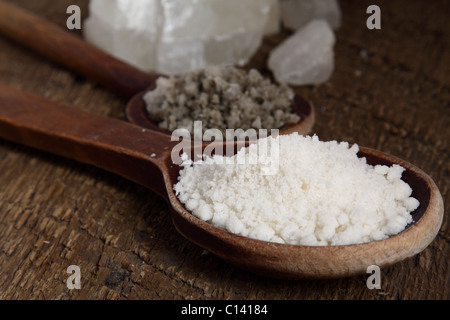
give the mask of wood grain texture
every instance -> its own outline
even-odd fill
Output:
[[[231,266],[187,241],[176,232],[170,220],[168,206],[157,195],[146,189],[110,173],[63,158],[1,140],[0,149],[0,298],[5,299],[344,299],[449,299],[449,222],[446,208],[443,224],[437,237],[430,246],[418,255],[403,262],[382,270],[382,290],[367,290],[365,275],[328,281],[282,281],[256,276]],[[345,0],[340,2],[343,12],[343,24],[336,34],[336,68],[331,80],[321,86],[296,88],[296,92],[312,101],[316,107],[316,123],[313,131],[323,140],[333,139],[344,140],[384,151],[407,160],[421,168],[432,177],[441,191],[445,204],[449,202],[450,142],[450,33],[447,14],[450,9],[448,1],[367,1]],[[87,111],[123,120],[126,100],[96,84],[72,73],[35,53],[0,36],[0,81],[5,83]],[[33,1],[17,0],[13,2],[61,26],[65,26],[67,5],[79,4],[85,16],[87,12],[87,0]],[[266,38],[261,49],[247,67],[257,67],[269,76],[264,64],[270,50],[289,35],[288,31]],[[371,31],[366,28],[366,9],[369,4],[378,4],[382,11],[382,30]],[[66,269],[71,264],[79,265],[82,273],[82,290],[68,290],[65,284],[67,278]]]

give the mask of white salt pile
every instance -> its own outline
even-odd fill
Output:
[[[201,69],[208,65],[225,64],[244,64],[258,49],[265,34],[277,32],[279,28],[279,0],[229,0],[225,1],[207,0],[90,0],[89,9],[89,16],[83,28],[86,40],[115,56],[141,69],[166,74],[177,74]]]
[[[361,243],[383,239],[400,232],[413,220],[410,213],[419,206],[419,202],[411,196],[412,190],[401,178],[404,168],[397,165],[390,167],[380,165],[372,166],[367,164],[365,158],[357,158],[358,145],[349,146],[347,142],[322,142],[316,137],[306,137],[294,134],[259,140],[256,144],[244,149],[225,163],[223,157],[217,156],[193,163],[186,160],[174,189],[179,199],[192,214],[205,221],[236,234],[265,241],[302,245],[341,245]],[[278,172],[273,175],[262,175],[261,170],[267,163],[266,150],[255,159],[255,152],[251,152],[252,148],[274,148],[275,143],[279,152],[277,161],[279,165]]]
[[[327,81],[333,73],[334,67],[334,52],[335,36],[333,31],[329,25],[325,20],[312,20],[306,26],[302,27],[272,51],[268,60],[268,67],[272,70],[277,81],[287,83],[293,85],[301,85],[318,84]]]

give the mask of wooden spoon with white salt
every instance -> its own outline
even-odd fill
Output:
[[[331,246],[311,246],[289,245],[256,240],[240,236],[218,228],[197,218],[185,209],[173,191],[173,186],[177,181],[181,167],[173,164],[171,156],[172,151],[177,142],[172,142],[169,135],[151,130],[144,130],[137,125],[84,112],[78,109],[55,103],[41,97],[2,85],[0,85],[0,137],[5,139],[93,165],[121,176],[151,189],[168,201],[171,207],[172,220],[177,230],[187,239],[232,264],[252,272],[271,277],[291,279],[302,279],[309,278],[322,279],[344,277],[365,273],[369,266],[376,265],[382,268],[393,264],[415,255],[427,247],[437,235],[443,219],[443,200],[438,188],[431,178],[419,168],[403,160],[388,154],[361,147],[359,155],[366,157],[369,164],[393,165],[398,164],[406,169],[401,178],[411,186],[413,191],[412,196],[420,201],[420,205],[412,214],[414,222],[403,231],[387,239],[360,244]]]
[[[11,3],[0,1],[0,33],[68,68],[106,87],[130,100],[125,109],[126,116],[129,121],[145,128],[149,128],[170,135],[170,132],[159,127],[157,123],[150,120],[143,97],[145,93],[155,88],[157,79],[164,75],[158,74],[146,73],[123,62],[84,41],[79,37],[47,21],[32,13],[26,11]],[[315,113],[312,104],[296,94],[293,100],[292,111],[301,118],[296,124],[288,124],[280,128],[280,134],[287,134],[293,132],[304,134],[309,134],[315,122]]]

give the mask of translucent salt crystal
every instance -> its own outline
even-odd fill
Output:
[[[278,31],[279,17],[279,0],[150,0],[90,0],[90,14],[83,27],[86,40],[115,56],[143,70],[171,74],[177,74],[200,69],[210,65],[224,64],[235,65],[245,64],[258,49],[264,35]]]
[[[335,29],[339,27],[341,23],[341,12],[339,4],[337,0],[280,0],[281,19],[285,27],[296,30],[304,26],[310,21],[314,19],[324,19],[329,23],[331,27]]]
[[[268,16],[264,31],[264,35],[267,35],[274,34],[280,31],[280,23],[281,11],[280,4],[279,0],[273,0],[268,2],[265,10],[268,10]]]
[[[313,20],[304,27],[297,31],[272,51],[268,60],[268,67],[272,70],[277,81],[295,85],[319,84],[328,80],[334,69],[334,52],[335,36],[333,31],[327,22],[323,20]]]
[[[91,0],[89,4],[89,17],[85,22],[83,27],[84,35],[87,41],[110,53],[114,56],[123,60],[137,67],[154,65],[156,58],[154,45],[158,40],[160,27],[162,24],[162,17],[159,13],[159,5],[157,1],[139,0],[132,1],[116,0]]]

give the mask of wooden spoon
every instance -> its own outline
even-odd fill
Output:
[[[150,128],[170,135],[170,132],[161,128],[149,118],[143,96],[147,92],[155,88],[157,78],[164,75],[158,74],[146,73],[123,62],[84,41],[73,34],[47,21],[32,13],[25,11],[17,6],[0,0],[0,33],[68,68],[82,75],[99,83],[131,100],[125,108],[125,113],[128,120],[145,128]],[[292,107],[292,111],[300,116],[300,121],[295,124],[289,124],[280,129],[280,134],[295,132],[302,134],[308,134],[314,125],[315,117],[314,108],[311,103],[296,94]]]
[[[414,222],[403,231],[385,240],[353,245],[327,246],[310,246],[288,245],[261,241],[239,236],[218,228],[199,219],[188,212],[179,201],[173,191],[173,186],[177,181],[180,167],[171,162],[171,151],[177,142],[172,142],[168,135],[145,129],[133,124],[88,113],[74,108],[51,102],[42,97],[0,85],[0,137],[96,166],[117,174],[151,189],[166,199],[171,206],[172,220],[177,230],[187,239],[232,264],[255,273],[271,277],[292,279],[345,277],[365,273],[369,265],[377,265],[382,268],[417,254],[429,245],[437,234],[443,220],[443,202],[440,192],[431,178],[421,170],[408,162],[387,154],[362,147],[359,155],[366,157],[369,164],[400,165],[406,168],[402,178],[413,188],[413,196],[421,202],[419,208],[412,213]]]

